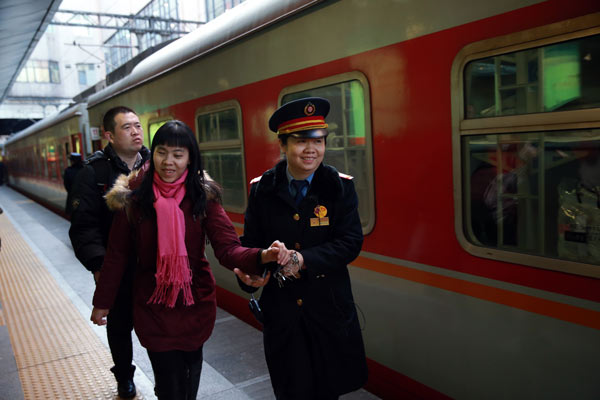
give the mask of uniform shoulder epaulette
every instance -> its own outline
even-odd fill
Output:
[[[251,185],[256,183],[260,181],[262,177],[262,175],[257,177],[256,177],[251,180],[250,183]]]
[[[353,178],[354,177],[349,175],[339,172],[338,173],[340,177],[340,178],[349,179],[347,180],[352,180]]]

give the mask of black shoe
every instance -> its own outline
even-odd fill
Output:
[[[120,398],[127,398],[125,399],[134,398],[136,395],[136,388],[134,383],[132,379],[128,379],[122,381],[118,383],[118,394]]]

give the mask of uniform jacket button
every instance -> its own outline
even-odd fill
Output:
[[[298,306],[302,306],[303,302],[303,300],[301,299],[297,299],[297,302]]]
[[[293,215],[293,219],[296,221],[298,221],[300,218],[299,214],[297,213]]]
[[[294,247],[296,250],[300,250],[301,248],[301,247],[300,243],[298,243],[296,242],[294,246]]]

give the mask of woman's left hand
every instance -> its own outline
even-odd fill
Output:
[[[109,313],[109,309],[101,309],[94,307],[92,311],[92,313],[90,319],[93,323],[100,326],[105,325],[106,325],[107,321],[106,318]]]

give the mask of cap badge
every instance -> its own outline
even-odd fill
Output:
[[[304,110],[305,115],[310,116],[311,116],[315,113],[316,109],[316,107],[310,102],[308,102],[305,107]]]

